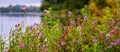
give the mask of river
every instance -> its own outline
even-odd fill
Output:
[[[8,38],[9,34],[10,31],[12,27],[13,30],[14,29],[16,24],[21,23],[23,23],[24,27],[29,26],[27,25],[31,25],[35,23],[40,23],[41,21],[41,17],[39,15],[37,16],[38,15],[34,16],[28,16],[30,15],[26,16],[16,16],[15,14],[15,16],[1,15],[0,16],[0,36],[1,34],[4,38],[5,40],[7,36]]]

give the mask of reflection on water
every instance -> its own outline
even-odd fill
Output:
[[[16,17],[18,16],[11,16],[13,17],[9,16],[0,16],[0,36],[1,34],[7,36],[8,36],[9,32],[10,32],[11,28],[14,28],[15,24],[22,23],[24,23],[25,26],[31,25],[35,23],[40,23],[41,22],[41,18],[38,16],[28,16],[24,17],[22,16]]]

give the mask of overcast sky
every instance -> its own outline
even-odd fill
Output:
[[[5,7],[11,5],[25,5],[30,6],[31,5],[36,6],[40,6],[41,5],[41,1],[43,0],[0,0],[0,7],[5,6]]]

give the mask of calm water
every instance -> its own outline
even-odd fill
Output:
[[[31,25],[35,23],[40,23],[41,22],[41,18],[38,16],[25,16],[27,17],[22,16],[16,17],[18,16],[1,16],[0,14],[0,36],[2,34],[4,36],[8,36],[11,29],[11,28],[14,29],[15,28],[15,24],[22,23],[23,23],[24,27],[25,26]]]

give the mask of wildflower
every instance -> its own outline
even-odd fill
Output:
[[[80,43],[80,40],[77,40],[77,43]]]
[[[81,29],[82,27],[81,26],[77,26],[77,29]]]
[[[97,22],[95,21],[93,22],[96,27],[97,23]]]
[[[77,19],[79,22],[81,19],[80,14]]]
[[[65,46],[66,44],[66,42],[61,42],[60,44],[61,46]]]
[[[120,28],[117,26],[115,26],[114,29],[117,30]]]
[[[118,39],[117,41],[116,39],[116,44],[120,44],[120,39]]]
[[[110,34],[106,34],[106,38],[109,39],[110,38]]]
[[[70,28],[74,28],[73,27],[70,23]]]
[[[69,18],[72,12],[70,11],[69,10],[67,14],[68,16]]]
[[[34,29],[33,26],[30,26],[30,30],[33,30]]]
[[[93,39],[93,42],[96,43],[97,41],[97,39]]]
[[[114,46],[116,44],[114,42],[110,42],[110,46]]]
[[[111,34],[112,32],[114,35],[115,31],[116,30],[111,30]]]
[[[41,46],[41,44],[38,44],[38,48],[42,47]]]
[[[112,25],[116,24],[115,23],[114,20],[111,20],[110,23]]]
[[[18,24],[15,25],[16,28],[20,26],[19,22]]]
[[[43,36],[41,35],[38,36],[39,39],[43,39]]]
[[[103,36],[104,34],[104,32],[100,32],[100,35]]]
[[[73,43],[76,43],[78,41],[75,39],[74,38]]]
[[[16,33],[12,33],[12,36],[16,35],[14,34]]]
[[[5,48],[3,52],[7,52],[7,50]]]
[[[73,20],[72,19],[71,24],[75,24],[75,21]]]
[[[21,44],[20,46],[21,48],[25,48],[25,44]]]
[[[64,35],[62,35],[63,37],[67,35],[67,32],[65,28],[64,29],[64,30],[62,34]]]
[[[118,23],[120,26],[120,21]]]
[[[20,26],[19,22],[18,24],[15,25],[16,28]]]
[[[85,16],[84,19],[85,22],[89,21],[88,20],[87,16]]]
[[[48,45],[49,44],[43,44],[43,46],[45,49]]]

